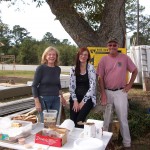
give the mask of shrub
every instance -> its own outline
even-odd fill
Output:
[[[139,102],[130,100],[129,103],[129,123],[130,131],[132,139],[137,139],[141,137],[144,137],[149,131],[150,133],[150,114],[147,113],[147,109],[142,106]]]

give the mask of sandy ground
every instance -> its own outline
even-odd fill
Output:
[[[0,86],[10,87],[14,87],[25,86],[27,84],[23,84],[19,83],[21,84],[17,83],[13,84],[7,83],[0,83]]]

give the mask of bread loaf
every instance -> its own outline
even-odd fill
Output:
[[[37,121],[37,119],[35,115],[31,115],[23,119],[26,121],[31,121],[32,123],[36,123]]]
[[[37,122],[37,118],[36,115],[31,115],[27,116],[23,115],[19,115],[14,117],[13,116],[12,120],[17,120],[30,121],[33,123],[36,123]]]

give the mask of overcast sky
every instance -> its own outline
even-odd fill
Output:
[[[1,11],[0,15],[3,22],[3,23],[8,24],[10,29],[15,25],[19,25],[22,27],[23,27],[29,31],[31,36],[34,38],[38,39],[36,40],[41,40],[45,34],[47,32],[48,32],[52,33],[54,37],[62,41],[64,39],[68,39],[72,44],[76,44],[74,42],[68,34],[63,28],[59,22],[58,20],[55,20],[55,16],[51,13],[50,9],[47,3],[45,3],[40,7],[36,8],[36,3],[32,3],[32,5],[22,5],[18,4],[21,11],[15,11],[15,7],[9,7],[8,9],[8,6],[6,2],[2,2],[0,5],[0,9]],[[146,7],[145,14],[150,14],[149,9],[150,11],[150,0],[139,0],[140,4]],[[28,1],[32,1],[30,0],[25,0]]]

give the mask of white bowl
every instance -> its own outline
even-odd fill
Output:
[[[80,138],[74,141],[74,146],[75,150],[103,150],[103,141],[99,139],[95,138]]]

